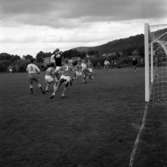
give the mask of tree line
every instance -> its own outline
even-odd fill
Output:
[[[130,66],[131,64],[131,56],[137,56],[139,60],[140,59],[143,59],[143,54],[141,54],[142,50],[137,50],[134,48],[132,49],[128,49],[124,51],[117,52],[105,53],[102,54],[95,50],[90,50],[86,52],[82,51],[79,51],[75,49],[68,50],[63,52],[62,55],[65,59],[78,58],[78,57],[82,59],[85,58],[89,58],[89,59],[94,67],[101,66],[103,66],[105,58],[106,59],[108,59],[111,63],[114,66],[121,67],[126,66]],[[51,56],[52,54],[52,52],[45,52],[41,51],[37,53],[36,57],[34,57],[31,55],[25,55],[22,57],[21,57],[18,55],[14,55],[7,53],[0,53],[0,72],[5,72],[9,71],[9,68],[12,68],[14,72],[25,72],[26,67],[28,63],[29,63],[31,59],[35,59],[36,62],[38,66],[42,69],[44,69],[44,59]],[[141,65],[142,65],[142,63],[138,63]]]

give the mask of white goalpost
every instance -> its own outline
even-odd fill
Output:
[[[163,102],[167,102],[167,24],[157,25],[149,25],[150,24],[146,23],[144,28],[145,30],[144,38],[145,54],[145,102],[149,102],[150,100],[153,102],[159,103]]]
[[[167,24],[165,25],[149,25],[147,22],[144,26],[144,39],[145,67],[145,105],[144,112],[141,125],[138,132],[130,157],[129,167],[133,167],[137,150],[142,133],[143,130],[145,126],[148,110],[150,100],[153,103],[162,103],[167,102]]]
[[[149,66],[150,68],[149,63],[149,24],[146,23],[144,28],[145,32],[144,40],[145,52],[144,51],[145,55],[145,101],[148,102],[149,102],[150,98],[150,86],[149,81],[150,75],[149,77],[150,73],[149,70],[150,72]]]

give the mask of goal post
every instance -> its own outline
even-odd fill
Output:
[[[153,100],[153,102],[167,102],[167,24],[159,25],[150,25],[147,23],[145,23],[144,28],[144,36],[145,64],[145,102],[150,102],[148,101]]]
[[[149,82],[150,74],[149,70],[150,72],[149,65],[149,24],[147,23],[145,23],[144,31],[145,31],[144,39],[145,53],[145,101],[148,102],[149,102],[150,98],[150,84]]]

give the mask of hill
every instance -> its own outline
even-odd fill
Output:
[[[80,52],[84,52],[95,51],[99,52],[100,54],[114,52],[123,52],[127,50],[140,50],[144,48],[144,35],[142,34],[134,36],[133,36],[126,38],[121,39],[112,41],[105,44],[93,47],[82,47],[74,48],[74,50],[76,50]]]
[[[139,35],[132,36],[125,38],[112,41],[109,42],[102,45],[91,47],[82,47],[74,48],[74,50],[81,52],[85,52],[87,53],[91,51],[94,51],[99,53],[99,54],[115,52],[131,53],[135,50],[138,50],[139,54],[144,56],[144,35],[142,34],[137,34]],[[154,37],[160,36],[162,34],[167,33],[167,29],[166,28],[164,29],[158,30],[154,32]],[[164,38],[163,39],[167,40],[167,35],[166,35],[162,37]]]

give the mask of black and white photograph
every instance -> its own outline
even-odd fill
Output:
[[[0,167],[167,167],[167,0],[0,0]]]

